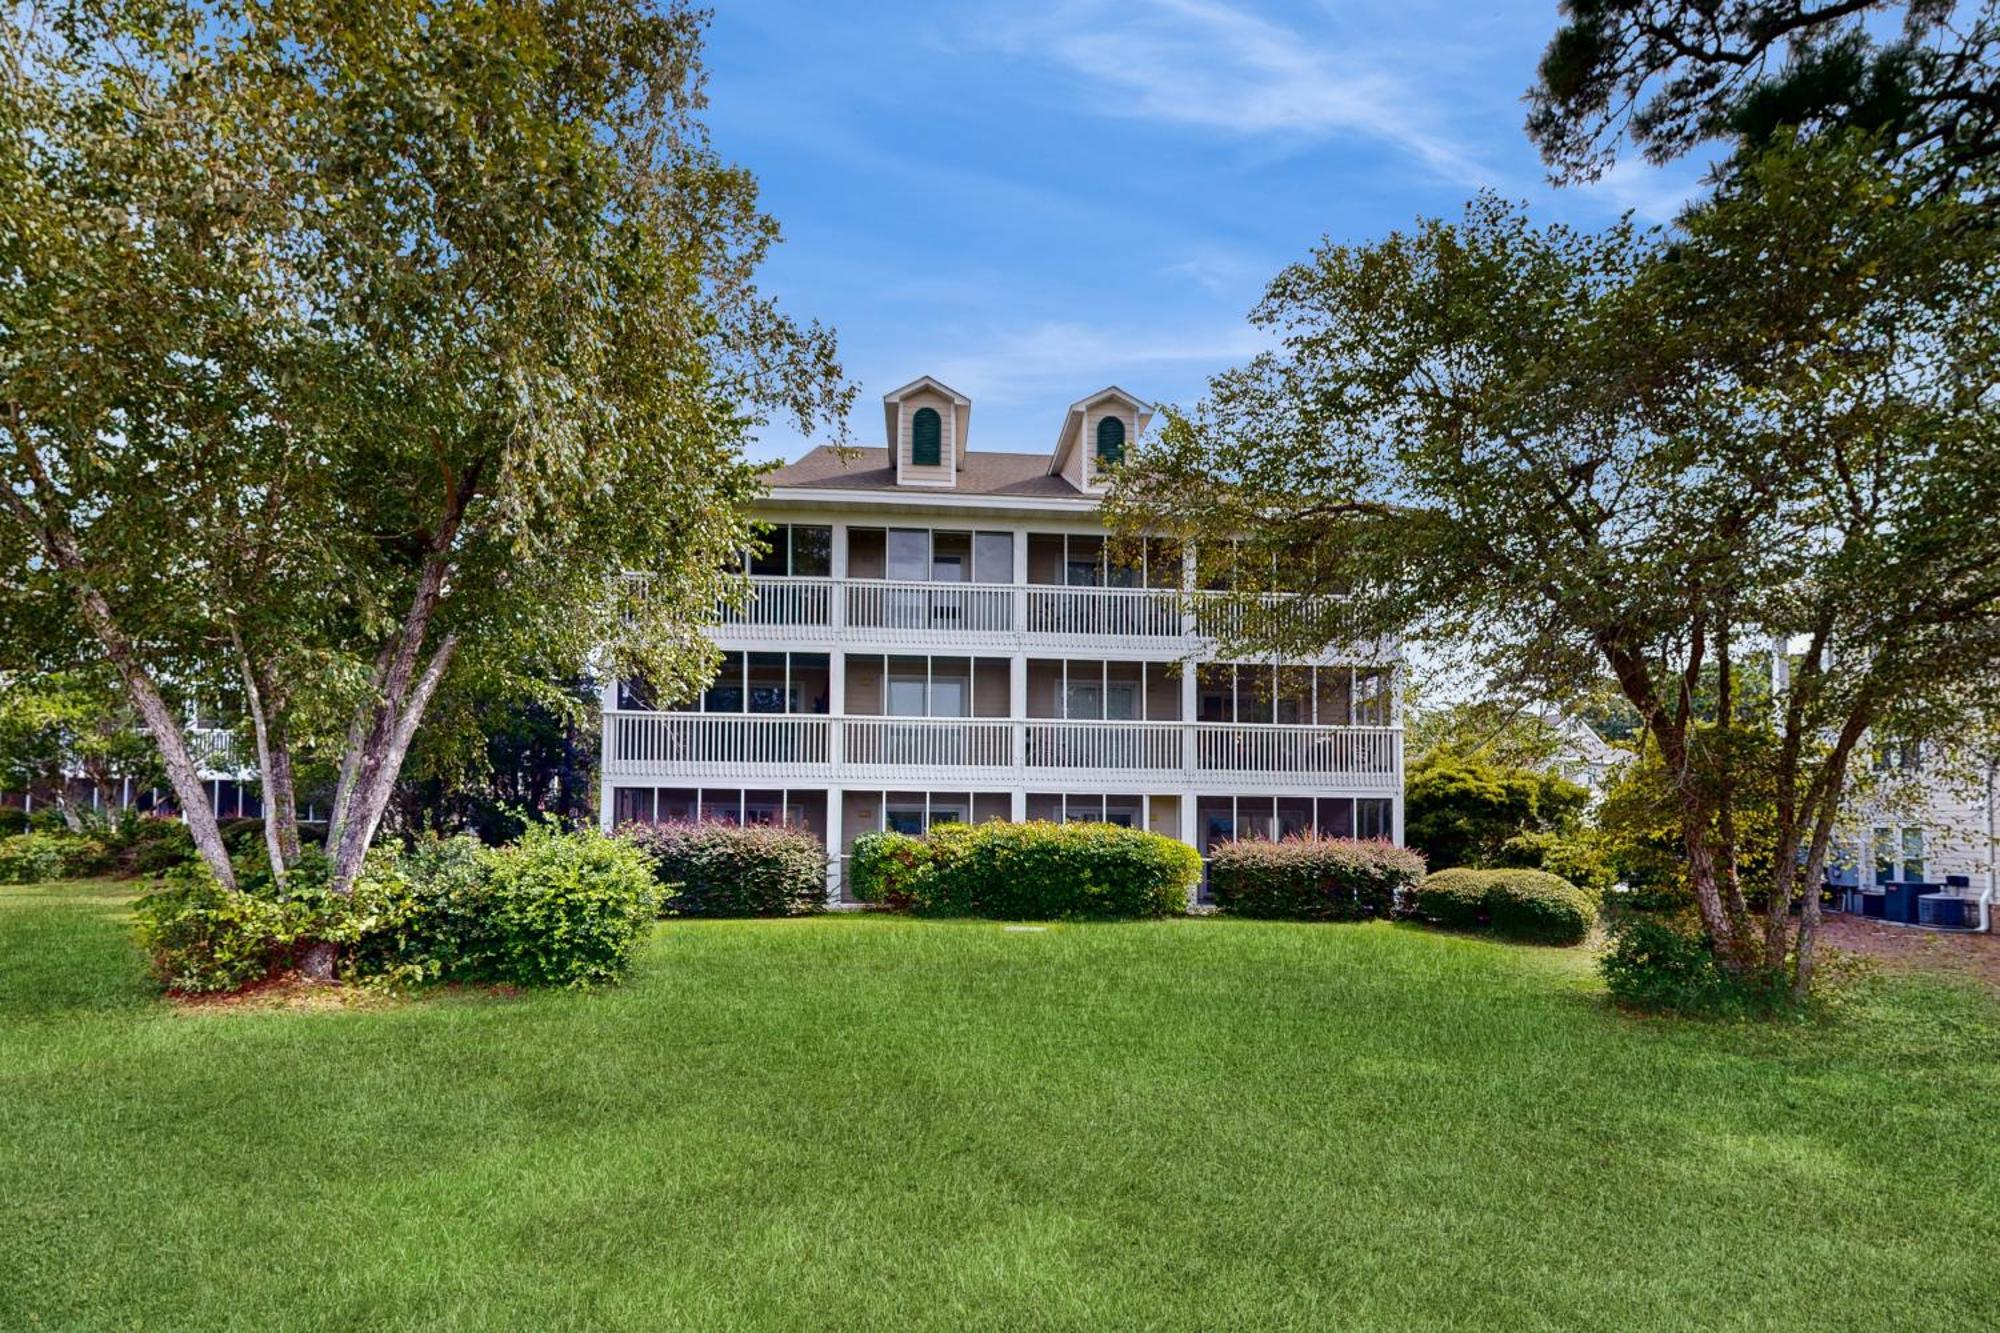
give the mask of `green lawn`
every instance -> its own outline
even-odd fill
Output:
[[[332,1012],[175,1012],[148,993],[117,885],[0,888],[0,1328],[1578,1328],[1992,1328],[2000,1318],[1992,1258],[2000,1210],[2000,1010],[1985,994],[1915,980],[1879,981],[1837,1026],[1811,1033],[1631,1021],[1604,1008],[1584,957],[1387,928],[1200,921],[1019,930],[874,918],[663,926],[630,984],[598,995],[460,998]]]

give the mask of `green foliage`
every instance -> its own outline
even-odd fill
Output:
[[[103,840],[93,836],[62,831],[35,830],[0,838],[0,883],[30,883],[62,879],[104,872],[110,866],[110,851]]]
[[[1540,62],[1537,84],[1530,90],[1528,128],[1546,160],[1566,179],[1592,180],[1612,166],[1620,138],[1629,135],[1653,164],[1676,158],[1713,139],[1733,140],[1739,152],[1755,154],[1793,127],[1812,133],[1858,128],[1880,137],[1887,151],[1933,158],[1943,175],[2000,151],[2000,117],[1987,94],[2000,49],[2000,26],[1991,0],[1969,6],[1935,0],[1893,0],[1817,5],[1785,0],[1573,0]]]
[[[1424,859],[1419,853],[1386,842],[1298,836],[1276,841],[1256,839],[1231,841],[1212,849],[1209,866],[1211,891],[1218,909],[1239,916],[1325,921],[1385,919],[1393,913],[1399,896],[1413,889],[1424,876]]]
[[[567,833],[535,824],[512,846],[488,850],[471,837],[424,843],[402,856],[375,856],[351,895],[333,892],[330,861],[312,852],[288,871],[282,887],[266,872],[245,876],[241,891],[224,890],[198,860],[176,866],[137,906],[140,935],[163,986],[189,992],[230,990],[293,967],[309,944],[337,944],[344,974],[355,980],[401,983],[452,982],[540,987],[584,987],[621,977],[657,912],[657,896],[649,865],[631,844],[587,830]]]
[[[423,0],[403,6],[58,0],[10,29],[0,73],[0,194],[9,204],[0,244],[8,438],[0,473],[0,632],[15,647],[7,605],[34,609],[55,646],[118,660],[130,694],[149,703],[167,680],[256,682],[272,746],[344,759],[344,737],[359,736],[368,770],[398,775],[406,720],[424,719],[434,689],[493,699],[579,676],[600,656],[675,690],[706,677],[714,648],[698,630],[740,585],[725,567],[750,534],[746,508],[762,486],[742,447],[761,423],[783,417],[807,432],[844,419],[851,400],[828,329],[789,317],[755,282],[778,234],[751,174],[715,152],[704,119],[704,15],[680,0],[525,0],[502,11]],[[349,884],[389,795],[386,783],[364,785],[335,855]],[[179,800],[208,832],[177,764]],[[205,845],[226,883],[228,859]]]
[[[18,807],[0,807],[0,836],[9,836],[27,831],[29,823],[28,811]]]
[[[1521,834],[1548,832],[1573,827],[1589,793],[1560,776],[1523,768],[1507,768],[1446,752],[1434,752],[1410,767],[1406,784],[1405,841],[1423,852],[1429,864],[1437,868],[1496,865],[1507,841]]]
[[[125,826],[121,838],[122,850],[132,871],[143,876],[158,875],[197,857],[195,845],[187,827],[178,819],[154,817],[138,817]]]
[[[1719,965],[1711,941],[1694,926],[1646,916],[1630,916],[1619,921],[1612,931],[1610,946],[1598,964],[1614,1003],[1639,1011],[1703,1017],[1753,1016],[1763,1014],[1783,1003],[1786,992],[1782,974],[1737,979]]]
[[[921,840],[892,833],[858,838],[850,872],[856,899],[933,915],[967,915],[1006,919],[1157,917],[1182,913],[1201,872],[1200,856],[1183,843],[1153,833],[1106,824],[1033,821],[1022,823],[942,824]]]
[[[1601,897],[1610,889],[1618,876],[1600,849],[1595,831],[1580,830],[1564,833],[1543,830],[1518,833],[1504,842],[1491,860],[1492,867],[1543,870]]]
[[[517,843],[483,853],[485,879],[478,892],[484,919],[477,979],[524,986],[586,987],[620,978],[648,933],[658,909],[658,897],[648,859],[632,844],[588,829],[564,834],[545,824],[531,826]]]
[[[1565,946],[1580,944],[1587,938],[1597,916],[1598,904],[1591,894],[1551,874],[1534,870],[1453,868],[1426,875],[1408,901],[1407,915],[1446,929],[1481,932],[1523,942]]]
[[[1596,844],[1614,872],[1630,889],[1622,904],[1640,910],[1679,910],[1693,903],[1683,839],[1680,782],[1662,761],[1657,748],[1648,744],[1618,770],[1597,810]],[[1778,836],[1774,741],[1766,730],[1735,728],[1726,746],[1717,728],[1705,725],[1695,728],[1688,782],[1712,800],[1725,774],[1733,784],[1732,802],[1737,830],[1737,865],[1746,897],[1759,902],[1771,889]]]
[[[663,894],[662,911],[670,916],[805,916],[825,909],[827,854],[819,839],[807,830],[774,825],[739,826],[705,821],[688,823],[626,825],[618,833],[647,856]]]
[[[148,952],[156,978],[169,990],[198,993],[233,990],[293,967],[306,947],[318,940],[340,937],[346,924],[346,904],[327,891],[324,859],[295,868],[290,892],[281,893],[267,878],[235,891],[223,888],[206,865],[195,859],[169,869],[157,887],[137,900],[134,910],[140,942]]]
[[[915,884],[932,866],[931,844],[924,839],[891,830],[863,834],[855,839],[846,870],[848,894],[856,901],[898,910],[909,910],[914,904]]]

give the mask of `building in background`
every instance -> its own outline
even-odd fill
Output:
[[[753,598],[713,628],[723,665],[700,698],[661,706],[638,681],[608,682],[603,696],[602,823],[692,819],[792,822],[815,831],[835,853],[829,892],[840,899],[840,866],[859,834],[888,828],[917,834],[946,821],[1098,820],[1151,829],[1204,849],[1229,838],[1300,833],[1402,839],[1402,757],[1397,644],[1335,643],[1311,660],[1216,661],[1214,634],[1231,608],[1225,595],[1183,595],[1184,561],[1155,549],[1123,561],[1112,551],[1098,511],[1105,471],[1149,425],[1149,406],[1114,386],[1069,405],[1046,454],[969,450],[972,402],[926,376],[884,396],[885,445],[841,451],[823,447],[774,472],[756,516],[768,526],[770,551],[749,562]]]

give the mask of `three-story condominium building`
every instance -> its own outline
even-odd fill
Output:
[[[945,821],[1098,820],[1151,829],[1205,849],[1224,839],[1318,833],[1401,840],[1403,762],[1396,644],[1334,643],[1312,660],[1217,660],[1216,633],[1231,603],[1184,593],[1185,564],[1155,551],[1120,559],[1097,512],[1105,468],[1148,428],[1149,406],[1114,386],[1071,404],[1048,455],[968,450],[972,405],[965,396],[926,376],[884,396],[885,447],[817,450],[774,472],[756,516],[768,526],[769,551],[748,564],[754,594],[712,629],[722,667],[699,699],[659,708],[634,681],[606,686],[601,774],[603,823],[689,819],[797,823],[817,833],[834,853],[828,893],[843,901],[840,867],[858,835],[883,828],[918,833]]]

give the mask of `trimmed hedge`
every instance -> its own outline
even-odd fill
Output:
[[[1331,922],[1390,917],[1399,899],[1423,879],[1425,861],[1420,853],[1380,840],[1359,840],[1300,835],[1278,841],[1247,839],[1224,843],[1210,851],[1210,888],[1219,911],[1247,917]]]
[[[1183,912],[1202,871],[1199,854],[1178,841],[1148,832],[1108,824],[1035,822],[939,825],[923,840],[886,832],[858,838],[850,864],[850,888],[856,899],[924,914],[1019,919],[1162,917]]]
[[[709,821],[625,825],[618,833],[646,856],[664,896],[660,907],[664,915],[743,917],[807,915],[825,910],[828,855],[817,837],[803,829],[774,825],[738,826]]]
[[[1597,916],[1598,903],[1593,896],[1556,876],[1537,870],[1452,868],[1427,875],[1408,898],[1406,915],[1448,929],[1482,932],[1517,941],[1565,946],[1584,942]]]

